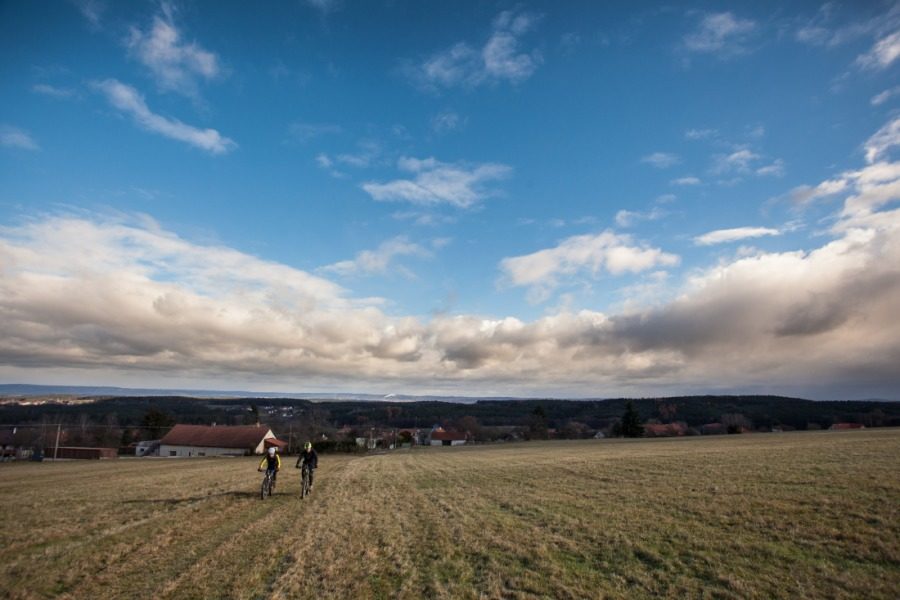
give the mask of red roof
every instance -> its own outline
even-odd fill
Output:
[[[433,431],[431,435],[431,440],[446,441],[453,441],[466,440],[466,434],[458,432],[444,431]]]
[[[836,430],[864,429],[864,425],[857,423],[834,423],[829,429]]]
[[[649,437],[658,436],[658,437],[671,436],[680,436],[685,434],[685,430],[683,426],[677,423],[672,423],[668,424],[644,424],[644,433]]]
[[[177,424],[161,439],[160,444],[168,445],[202,447],[251,449],[256,448],[263,439],[272,435],[270,428],[263,426],[214,426]]]

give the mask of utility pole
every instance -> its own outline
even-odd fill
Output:
[[[59,445],[61,430],[61,425],[62,424],[58,423],[57,428],[57,432],[54,453],[54,459],[55,461],[58,457],[58,453]]]

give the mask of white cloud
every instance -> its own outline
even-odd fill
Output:
[[[885,12],[863,21],[854,21],[836,16],[841,8],[836,2],[827,2],[820,7],[815,16],[799,26],[795,34],[795,39],[799,42],[814,46],[833,48],[856,40],[862,37],[872,35],[884,35],[896,28],[900,19],[900,9],[896,4],[892,6]]]
[[[377,201],[406,201],[413,204],[426,205],[448,204],[461,208],[471,207],[496,194],[486,184],[509,177],[513,169],[505,165],[492,163],[472,165],[442,163],[433,158],[420,160],[414,158],[402,157],[398,162],[398,169],[415,174],[413,179],[398,179],[386,183],[366,182],[361,187]]]
[[[900,93],[900,85],[892,88],[885,90],[871,98],[870,103],[874,106],[879,106]]]
[[[185,124],[178,120],[165,117],[151,112],[140,93],[135,89],[114,79],[108,79],[101,82],[94,83],[94,87],[104,93],[112,106],[132,117],[138,125],[147,130],[169,138],[184,142],[214,154],[226,153],[237,147],[236,143],[213,129],[201,129]]]
[[[685,132],[685,138],[691,140],[701,140],[713,138],[718,135],[718,131],[716,129],[707,128],[703,129],[690,129]]]
[[[685,36],[683,40],[684,47],[690,51],[700,53],[713,53],[723,57],[742,53],[746,51],[745,45],[748,35],[755,30],[756,24],[751,20],[737,18],[730,12],[710,14],[703,17],[696,30]]]
[[[101,25],[102,17],[106,9],[106,3],[100,0],[72,0],[79,10],[84,18],[88,21],[92,29],[99,29]]]
[[[392,214],[392,218],[399,220],[406,220],[410,221],[416,225],[423,226],[436,226],[456,223],[458,218],[447,215],[439,214],[433,212],[415,211],[399,211]]]
[[[310,141],[315,138],[328,135],[335,135],[341,133],[342,129],[339,125],[326,123],[313,123],[295,122],[290,124],[288,130],[291,137],[301,143],[305,143]]]
[[[654,221],[666,216],[667,212],[657,206],[646,212],[635,211],[631,211],[623,209],[617,212],[615,216],[616,224],[620,227],[629,227],[639,221]],[[659,202],[670,202],[675,199],[673,195],[665,195],[659,198]]]
[[[335,160],[345,165],[357,168],[367,168],[371,166],[378,160],[382,153],[382,148],[380,144],[373,140],[363,140],[357,143],[358,151],[354,153],[344,153],[336,155]]]
[[[762,176],[767,176],[782,177],[785,173],[785,165],[783,159],[777,159],[768,165],[763,166],[756,169],[756,174]]]
[[[534,28],[539,18],[532,14],[511,10],[500,13],[492,22],[492,33],[483,47],[478,49],[465,42],[460,42],[430,57],[421,64],[407,70],[413,79],[425,88],[434,89],[461,86],[474,87],[489,83],[502,82],[519,83],[531,77],[543,60],[537,51],[523,52],[520,48],[520,38]]]
[[[321,272],[331,272],[344,276],[385,274],[392,270],[410,278],[414,277],[412,273],[404,267],[394,263],[395,259],[403,256],[426,257],[432,256],[431,252],[419,244],[410,242],[405,236],[398,236],[380,244],[377,249],[360,251],[352,260],[341,261],[322,268]],[[439,241],[436,247],[440,246],[444,241]]]
[[[678,178],[671,181],[670,183],[674,185],[687,186],[698,185],[702,183],[700,179],[696,177],[692,176],[685,176],[687,177]]]
[[[860,55],[857,59],[857,64],[865,68],[882,70],[891,65],[900,55],[900,31],[895,31],[890,34],[878,40],[866,54]]]
[[[712,231],[694,238],[695,245],[709,245],[732,242],[745,239],[767,236],[776,236],[781,234],[780,230],[771,228],[761,227],[739,227]]]
[[[661,169],[667,168],[675,165],[680,162],[680,158],[675,154],[663,152],[655,152],[641,158],[641,162],[648,164]]]
[[[762,158],[757,154],[747,149],[741,149],[726,155],[715,155],[711,172],[719,175],[733,172],[742,173],[750,172],[751,164]]]
[[[43,217],[21,224],[0,226],[0,376],[7,381],[78,375],[100,381],[133,375],[149,387],[177,379],[206,387],[243,386],[285,390],[359,387],[416,390],[440,389],[471,394],[499,393],[576,395],[663,395],[698,390],[859,397],[895,396],[900,386],[900,320],[896,319],[900,298],[900,164],[877,154],[875,160],[812,187],[843,199],[830,229],[810,249],[787,252],[746,251],[694,271],[684,282],[668,282],[658,271],[678,258],[609,232],[575,238],[501,266],[510,281],[539,291],[568,277],[609,271],[645,273],[644,283],[664,286],[642,302],[626,302],[627,311],[559,310],[532,321],[502,315],[444,314],[428,319],[383,313],[380,298],[360,300],[327,279],[225,247],[192,243],[147,218],[109,220],[87,217]],[[408,168],[435,167],[438,161],[409,159]]]
[[[867,162],[872,163],[881,158],[892,148],[900,144],[900,117],[897,117],[892,120],[883,126],[872,136],[867,140],[864,146],[865,150],[865,154]]]
[[[295,391],[313,385],[344,389],[363,386],[373,389],[442,390],[475,395],[489,393],[580,395],[662,395],[697,390],[789,393],[817,397],[891,395],[900,387],[897,307],[900,303],[900,210],[874,212],[871,204],[867,213],[853,211],[834,226],[831,239],[807,251],[771,253],[756,251],[696,271],[682,286],[647,268],[645,284],[661,286],[644,301],[617,313],[562,310],[528,322],[515,317],[445,314],[426,320],[408,316],[389,317],[379,309],[379,299],[354,300],[347,291],[324,278],[223,247],[194,244],[145,219],[130,222],[51,216],[0,231],[0,371],[6,379],[65,377],[77,372],[94,379],[139,378],[146,386],[179,379],[203,387],[233,385]],[[900,165],[868,166],[854,174],[852,196],[861,195],[865,186],[890,184]]]
[[[802,206],[820,198],[832,196],[844,191],[847,187],[847,181],[843,179],[837,179],[835,180],[827,180],[814,187],[805,185],[794,188],[789,195],[791,200],[795,203]]]
[[[466,124],[467,120],[456,113],[452,111],[445,111],[434,116],[431,121],[431,129],[440,134],[458,130]]]
[[[573,236],[561,241],[557,246],[521,256],[504,258],[500,264],[506,282],[514,286],[527,286],[531,288],[531,300],[544,301],[559,284],[559,278],[587,274],[594,278],[604,271],[614,275],[639,272],[662,266],[673,266],[679,263],[679,257],[644,245],[636,245],[628,235],[606,231],[598,234]]]
[[[47,84],[36,84],[32,86],[32,92],[56,98],[68,98],[72,97],[76,94],[75,90],[65,88],[61,88]]]
[[[324,14],[334,12],[340,9],[342,5],[342,0],[304,0],[307,5],[320,11]]]
[[[40,150],[40,146],[26,130],[6,125],[0,126],[0,144],[4,147],[33,151]]]
[[[182,35],[174,24],[174,6],[164,1],[161,5],[162,15],[155,15],[150,31],[144,32],[137,28],[132,27],[126,43],[132,54],[151,71],[160,89],[177,92],[192,97],[198,97],[198,80],[212,80],[222,74],[222,69],[217,55],[203,48],[195,42],[187,43],[181,40]]]

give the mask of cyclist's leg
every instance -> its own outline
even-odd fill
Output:
[[[312,489],[314,478],[314,469],[310,468],[308,468],[309,478],[309,485],[310,489]]]

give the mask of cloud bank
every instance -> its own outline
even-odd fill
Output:
[[[128,373],[151,385],[177,377],[204,386],[224,384],[295,390],[314,386],[485,394],[498,393],[608,396],[711,392],[787,392],[816,397],[898,397],[900,353],[900,163],[886,160],[897,144],[888,125],[867,141],[869,163],[807,189],[822,189],[841,201],[824,236],[810,250],[741,253],[689,274],[660,305],[633,304],[618,312],[556,310],[530,321],[511,316],[452,314],[430,317],[386,313],[380,298],[359,298],[327,278],[228,248],[190,242],[144,217],[110,219],[65,215],[51,216],[0,229],[0,375],[9,380],[76,372],[104,381]],[[612,232],[566,238],[554,247],[503,260],[499,269],[512,285],[536,290],[556,285],[568,276],[655,271],[677,261],[677,257]]]

